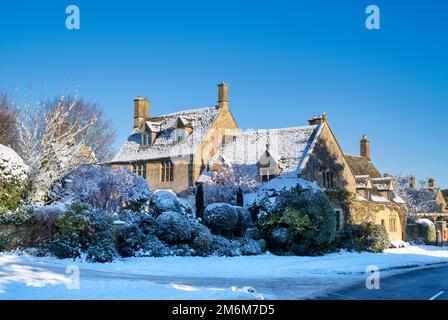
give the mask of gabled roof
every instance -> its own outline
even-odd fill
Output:
[[[163,121],[156,121],[150,120],[145,122],[147,129],[151,131],[156,133],[161,131],[162,129]]]
[[[372,189],[372,184],[369,176],[367,175],[357,175],[356,177],[355,175],[356,187],[358,189]]]
[[[262,156],[266,153],[267,145],[269,145],[269,154],[273,156],[279,167],[283,173],[291,173],[295,175],[300,174],[307,162],[323,125],[313,125],[309,126],[305,126],[289,128],[248,131],[239,133],[233,140],[220,147],[215,153],[211,162],[218,161],[220,156],[225,159],[227,164],[233,166],[238,165],[248,167],[255,167]],[[256,170],[251,171],[256,173]]]
[[[393,191],[394,189],[393,184],[392,177],[382,177],[380,178],[373,178],[371,179],[372,183],[376,188],[377,190],[382,191]]]
[[[370,176],[370,178],[381,178],[381,174],[375,166],[371,161],[364,157],[345,154],[345,157],[348,164],[352,172],[355,176],[366,175]]]
[[[150,118],[146,123],[146,125],[158,130],[159,134],[153,144],[149,146],[143,146],[140,144],[141,138],[141,133],[139,129],[134,129],[120,150],[112,160],[111,163],[118,163],[142,160],[147,160],[180,156],[190,155],[195,153],[215,120],[220,110],[217,106],[203,108],[183,111],[159,116]],[[179,118],[192,123],[193,127],[192,133],[184,140],[180,142],[175,141],[173,133]]]
[[[188,127],[192,128],[193,127],[194,119],[192,118],[181,116],[179,116],[177,120],[176,126],[177,125],[178,127],[180,123],[183,127]]]

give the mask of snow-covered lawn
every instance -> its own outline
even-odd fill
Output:
[[[267,299],[308,297],[322,289],[334,288],[363,278],[367,265],[376,265],[381,270],[397,269],[443,263],[448,263],[448,248],[425,246],[412,246],[407,248],[391,249],[382,254],[341,252],[318,257],[282,257],[271,255],[235,257],[231,258],[217,257],[185,257],[139,258],[120,259],[113,263],[101,264],[86,263],[82,261],[60,260],[49,257],[37,257],[13,254],[0,254],[0,299],[257,299],[263,297]],[[65,272],[67,266],[78,266],[80,273],[80,290],[68,290],[66,284],[71,278]],[[257,292],[249,292],[243,286],[252,286]],[[285,282],[293,284],[292,288],[286,287]],[[281,290],[288,290],[287,294]]]

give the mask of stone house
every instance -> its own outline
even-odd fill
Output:
[[[139,97],[134,100],[134,127],[128,139],[110,163],[114,167],[127,167],[147,180],[152,189],[170,189],[181,195],[188,194],[203,175],[211,175],[225,165],[234,167],[262,183],[275,178],[290,177],[300,178],[316,183],[330,193],[337,193],[343,191],[355,196],[354,204],[342,201],[337,197],[331,199],[336,212],[338,229],[342,231],[346,223],[357,223],[368,220],[384,225],[393,239],[402,239],[402,226],[400,213],[403,205],[395,195],[392,180],[382,177],[370,160],[370,148],[366,138],[361,141],[361,157],[345,155],[340,146],[329,124],[326,114],[310,119],[307,125],[288,128],[248,131],[240,131],[229,107],[228,85],[223,83],[218,85],[218,105],[157,116],[150,116],[150,101]],[[369,209],[362,210],[363,205]]]
[[[370,142],[366,135],[363,135],[360,144],[360,155],[344,155],[356,181],[356,191],[355,198],[351,205],[351,213],[350,217],[351,223],[360,223],[364,221],[371,221],[377,224],[383,225],[388,233],[391,240],[401,240],[405,239],[406,226],[408,210],[403,199],[399,197],[395,189],[392,177],[382,176],[371,160],[370,149]]]
[[[220,146],[210,161],[205,173],[210,175],[219,170],[224,165],[230,166],[237,172],[262,183],[275,178],[301,178],[315,183],[329,191],[346,190],[355,194],[356,188],[356,181],[348,166],[343,151],[338,144],[325,115],[309,120],[308,125],[289,128],[247,131],[240,133]],[[338,201],[331,201],[338,215],[337,221],[338,229],[342,230],[349,214],[349,208]]]
[[[125,166],[146,179],[152,189],[170,189],[179,194],[185,194],[193,187],[202,171],[208,164],[209,160],[222,140],[228,135],[236,135],[238,127],[228,105],[228,85],[223,83],[218,85],[218,104],[213,106],[157,116],[150,116],[150,100],[139,97],[134,100],[134,127],[127,140],[109,164],[115,167]]]

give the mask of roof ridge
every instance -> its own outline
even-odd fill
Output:
[[[240,134],[242,134],[247,133],[247,134],[255,132],[262,132],[283,131],[297,129],[314,129],[319,125],[305,125],[301,126],[289,127],[281,128],[263,129],[249,129],[244,131],[240,129],[241,130]]]
[[[190,113],[202,111],[205,111],[209,109],[217,109],[218,107],[217,105],[213,105],[213,106],[202,107],[190,109],[183,110],[165,114],[154,116],[149,118],[148,122],[149,121],[152,119],[157,118],[172,117],[178,115],[180,115],[186,113]]]

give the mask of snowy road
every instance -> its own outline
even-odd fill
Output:
[[[54,295],[49,295],[57,299],[59,295],[63,298],[75,299],[86,295],[85,290],[94,290],[88,295],[95,296],[95,292],[104,299],[104,293],[100,293],[99,289],[103,285],[110,288],[110,286],[104,284],[117,283],[125,290],[137,284],[152,284],[147,286],[150,291],[153,284],[167,287],[184,288],[189,292],[188,288],[217,289],[224,291],[233,287],[241,288],[248,287],[255,289],[257,294],[266,299],[302,299],[336,290],[354,283],[365,277],[361,275],[354,276],[316,276],[308,275],[300,277],[247,278],[204,277],[172,276],[150,275],[80,268],[80,290],[67,290],[63,287],[55,289]],[[60,266],[43,265],[38,263],[15,263],[14,265],[35,274],[45,272],[56,277],[66,278],[66,267]],[[137,293],[131,291],[119,297],[142,299],[153,297],[149,291],[147,297],[141,291]],[[24,291],[20,297],[25,298],[30,294]],[[244,299],[256,298],[256,296],[247,295]],[[43,289],[36,287],[36,294]],[[117,298],[111,290],[111,297]],[[160,298],[170,298],[170,296],[164,296]],[[97,283],[93,287],[91,283]],[[2,276],[0,273],[0,284]],[[32,291],[29,287],[27,291]],[[33,291],[32,296],[36,296]],[[233,298],[231,294],[228,298]],[[234,298],[242,298],[237,296]]]
[[[436,267],[412,270],[387,277],[381,280],[380,288],[376,290],[367,290],[363,282],[359,282],[341,290],[337,290],[322,296],[317,297],[318,299],[341,300],[401,300],[448,300],[448,266],[438,266]]]
[[[100,264],[68,259],[60,260],[50,257],[36,257],[11,253],[7,254],[0,254],[0,299],[258,299],[262,297],[266,299],[302,299],[323,296],[350,288],[355,291],[364,283],[366,276],[366,266],[376,265],[384,278],[417,267],[448,264],[448,248],[424,246],[417,246],[407,248],[391,249],[382,254],[341,252],[318,257],[282,257],[271,255],[233,257],[229,258],[219,257],[179,257],[118,259],[112,263]],[[79,270],[80,290],[67,288],[67,283],[74,280],[71,273],[66,273],[67,267]],[[240,290],[244,287],[251,287],[256,291]]]

